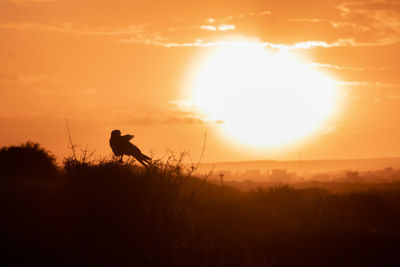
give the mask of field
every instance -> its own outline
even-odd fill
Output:
[[[185,169],[178,159],[168,163],[156,162],[147,168],[138,167],[131,162],[123,163],[114,160],[92,161],[85,159],[66,158],[62,166],[57,166],[52,156],[38,145],[29,143],[22,146],[3,148],[0,152],[0,214],[1,266],[400,266],[398,251],[400,240],[400,190],[397,184],[380,188],[340,193],[333,193],[326,189],[312,187],[298,188],[283,185],[267,188],[257,187],[247,192],[241,191],[227,185],[220,186],[196,177]]]

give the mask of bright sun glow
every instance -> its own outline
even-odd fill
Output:
[[[225,133],[242,143],[259,147],[275,147],[293,142],[315,131],[318,127],[332,112],[335,100],[335,89],[333,80],[326,76],[310,69],[306,65],[293,57],[287,52],[271,52],[258,45],[252,44],[241,45],[219,49],[206,59],[198,71],[193,86],[193,99],[195,103],[206,115],[210,120],[223,121],[221,125]]]

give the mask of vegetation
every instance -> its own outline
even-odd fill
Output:
[[[398,248],[400,239],[400,191],[372,191],[356,193],[333,194],[321,189],[295,189],[288,186],[282,186],[269,189],[258,188],[249,192],[241,192],[233,188],[214,185],[187,172],[179,159],[164,163],[157,161],[147,168],[138,167],[131,162],[126,163],[110,160],[95,162],[74,157],[65,160],[63,167],[57,167],[52,156],[36,144],[29,143],[18,147],[7,147],[0,150],[0,215],[1,266],[180,266],[399,266]]]

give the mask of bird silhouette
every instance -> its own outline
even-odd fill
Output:
[[[139,148],[132,144],[130,141],[134,136],[135,135],[129,135],[129,134],[121,136],[121,134],[120,130],[113,130],[111,133],[110,141],[109,139],[110,146],[115,156],[120,156],[120,161],[122,161],[124,155],[132,156],[139,162],[143,165],[146,166],[151,162],[151,158],[145,155],[141,152]]]

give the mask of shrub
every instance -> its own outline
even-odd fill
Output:
[[[0,151],[0,170],[4,178],[7,177],[11,178],[18,177],[28,178],[37,177],[45,178],[55,174],[57,168],[54,156],[40,146],[38,143],[28,142],[19,146],[15,146],[3,147]]]

